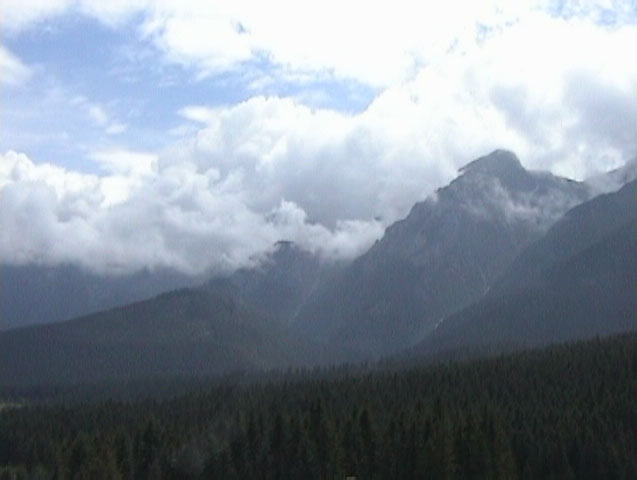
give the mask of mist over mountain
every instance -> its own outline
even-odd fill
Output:
[[[412,208],[407,217],[391,225],[380,240],[351,263],[333,263],[291,241],[278,241],[249,267],[207,279],[197,287],[176,290],[146,300],[56,324],[16,329],[0,333],[0,378],[4,384],[39,384],[50,380],[67,383],[164,375],[214,375],[239,370],[257,370],[375,359],[414,347],[409,355],[432,355],[448,350],[505,345],[514,348],[627,330],[635,327],[637,192],[636,182],[588,201],[595,190],[588,184],[525,169],[513,153],[499,149],[464,166],[455,180]],[[120,291],[103,279],[84,279],[72,268],[66,280],[57,280],[62,268],[40,279],[36,273],[22,276],[22,306],[29,297],[40,311],[59,302],[96,308],[96,299],[103,302],[147,291],[167,285],[151,275],[120,279]],[[91,290],[102,285],[102,296],[90,297]],[[38,299],[48,284],[51,298]],[[127,281],[135,285],[126,290]]]
[[[631,160],[627,161],[623,166],[601,174],[595,175],[586,179],[586,183],[598,194],[605,193],[610,193],[619,190],[622,186],[635,180],[637,180],[637,156]]]
[[[299,312],[310,299],[323,289],[326,283],[335,277],[347,266],[348,262],[327,261],[303,249],[291,241],[279,241],[273,247],[255,267],[241,269],[229,275],[212,277],[204,286],[213,291],[227,292],[249,308],[262,313],[276,323],[289,326],[296,318]]]
[[[421,354],[479,347],[521,348],[629,331],[637,328],[637,182],[633,181],[615,193],[602,195],[572,209],[541,239],[526,249],[498,281],[492,291],[477,303],[446,319],[414,350]]]
[[[466,165],[455,180],[424,201],[416,204],[406,218],[390,226],[383,237],[366,253],[357,259],[327,291],[315,298],[299,315],[299,327],[313,336],[342,344],[371,355],[381,355],[405,348],[432,330],[442,318],[480,298],[522,249],[538,238],[568,209],[590,197],[590,190],[585,184],[557,177],[545,172],[531,172],[524,169],[515,155],[509,151],[497,150]]]
[[[495,283],[488,296],[496,296],[520,290],[531,285],[548,269],[557,264],[564,262],[594,245],[626,224],[631,222],[637,215],[637,182],[632,181],[616,192],[600,195],[570,210],[549,230],[545,236],[521,253],[503,275]]]
[[[0,384],[26,386],[53,382],[66,384],[154,377],[197,376],[211,376],[240,371],[258,371],[332,363],[343,357],[336,350],[304,338],[289,328],[289,322],[314,290],[341,267],[337,264],[329,263],[289,242],[281,240],[250,269],[242,269],[225,276],[216,276],[196,287],[178,289],[135,303],[54,324],[13,329],[0,334]],[[97,277],[92,284],[83,284],[86,292],[101,280],[103,287],[107,280]],[[114,286],[125,285],[135,277],[124,277]],[[62,285],[70,284],[72,277]],[[110,298],[116,298],[117,289]]]
[[[150,298],[158,294],[181,288],[205,284],[213,292],[232,295],[251,309],[263,313],[277,322],[284,323],[291,321],[308,298],[319,288],[323,281],[342,269],[348,262],[326,260],[301,248],[292,241],[279,241],[259,258],[254,260],[252,268],[243,268],[225,275],[190,275],[167,269],[145,270],[131,274],[117,275],[97,274],[73,265],[44,266],[31,264],[23,265],[0,265],[0,287],[2,298],[0,305],[0,330],[37,324],[52,323],[105,310]]]

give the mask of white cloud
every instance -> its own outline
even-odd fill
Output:
[[[20,86],[27,82],[32,75],[32,69],[25,65],[21,60],[8,50],[1,45],[0,46],[0,72],[2,72],[1,81],[4,84],[8,86]]]
[[[308,249],[330,258],[354,255],[380,235],[382,226],[376,221],[343,221],[333,229],[308,222],[302,209],[292,202],[282,201],[264,213],[247,207],[243,191],[232,187],[232,181],[222,180],[214,170],[199,173],[193,165],[186,163],[167,166],[159,171],[145,172],[144,181],[135,185],[134,177],[117,173],[104,176],[82,175],[49,164],[34,164],[27,156],[9,151],[0,160],[0,186],[3,200],[0,204],[0,255],[4,261],[15,263],[36,262],[50,264],[68,261],[99,272],[128,272],[147,267],[170,266],[186,272],[231,270],[251,263],[255,255],[264,251],[281,238],[293,240]],[[126,152],[111,152],[93,155],[119,172],[133,167],[148,156]],[[122,188],[127,192],[120,198]]]
[[[432,64],[453,50],[460,51],[527,21],[530,17],[551,15],[568,20],[590,19],[599,24],[636,24],[635,6],[618,0],[595,2],[534,0],[530,2],[511,2],[507,0],[449,1],[443,3],[396,0],[392,2],[355,0],[349,1],[300,2],[291,0],[215,2],[204,0],[120,0],[105,2],[90,0],[26,0],[19,2],[10,2],[3,6],[3,24],[12,32],[27,29],[38,21],[64,14],[77,13],[90,16],[114,28],[131,19],[135,19],[140,37],[156,46],[166,61],[194,70],[200,78],[244,67],[246,63],[265,59],[288,79],[295,77],[299,80],[324,75],[356,80],[365,84],[380,87],[396,84],[412,77],[420,67]],[[547,42],[543,30],[532,30],[528,48]],[[572,43],[568,36],[562,36],[553,46]]]
[[[2,8],[3,24],[3,29],[7,29],[9,32],[16,31],[32,26],[34,23],[42,20],[48,17],[58,15],[63,13],[75,3],[71,0],[23,0],[12,2],[3,2]]]
[[[101,170],[107,174],[101,178],[101,187],[104,197],[101,206],[106,207],[123,203],[129,199],[135,191],[144,187],[145,182],[152,180],[157,170],[157,156],[151,153],[130,151],[123,149],[112,149],[90,153],[89,157],[99,165]]]
[[[440,3],[416,3],[406,0],[387,2],[358,0],[345,2],[330,0],[321,3],[274,0],[266,3],[244,0],[222,3],[203,0],[185,0],[177,3],[171,0],[107,2],[59,0],[27,0],[23,2],[11,2],[5,10],[6,24],[13,30],[25,29],[37,21],[67,12],[77,12],[94,17],[110,26],[116,26],[138,14],[142,19],[138,30],[141,38],[153,44],[162,54],[165,60],[195,71],[200,78],[240,68],[247,63],[264,59],[278,67],[279,73],[290,79],[315,78],[317,74],[356,80],[366,84],[381,87],[397,83],[411,77],[419,66],[430,62],[453,47],[473,41],[478,25],[484,28],[501,27],[515,21],[535,6],[525,2],[524,6],[504,0],[487,0],[471,2],[456,0]]]
[[[214,115],[214,109],[209,108],[204,106],[196,105],[191,105],[184,107],[178,111],[178,115],[179,115],[188,120],[199,123],[205,124],[211,121]]]
[[[151,7],[155,2],[143,0],[112,0],[105,2],[94,0],[22,0],[2,3],[3,28],[11,34],[19,32],[32,27],[39,22],[47,21],[52,18],[61,16],[70,12],[77,12],[94,17],[107,25],[115,26],[126,20],[135,13],[145,8]]]
[[[149,175],[153,173],[156,169],[157,156],[155,154],[142,152],[133,152],[121,149],[115,150],[100,151],[90,154],[90,158],[97,162],[104,171],[111,173],[125,174],[132,176]]]
[[[114,119],[103,106],[96,103],[81,95],[77,95],[70,100],[71,105],[78,107],[89,117],[93,124],[103,129],[107,135],[117,135],[126,131],[129,126]]]
[[[167,61],[195,71],[200,78],[240,68],[248,63],[265,59],[277,69],[269,71],[290,81],[302,82],[322,76],[355,80],[368,85],[383,87],[408,79],[422,66],[445,54],[451,49],[473,42],[478,28],[498,28],[515,21],[522,15],[536,8],[529,3],[522,6],[511,2],[493,0],[472,2],[416,3],[405,0],[394,2],[349,1],[344,3],[331,0],[319,3],[276,0],[267,3],[241,0],[225,4],[212,3],[199,0],[188,0],[178,3],[163,1],[152,2],[145,11],[146,17],[140,29],[143,38],[152,42]]]
[[[529,168],[550,169],[560,174],[581,178],[592,172],[612,168],[634,156],[637,119],[637,69],[625,65],[630,54],[626,46],[637,44],[637,32],[631,28],[620,28],[604,33],[588,21],[551,19],[538,15],[467,50],[465,54],[452,54],[420,70],[414,79],[382,91],[363,113],[349,114],[310,108],[289,99],[255,97],[238,105],[213,109],[191,107],[180,111],[181,115],[208,124],[192,140],[162,156],[161,163],[195,162],[199,171],[214,169],[224,178],[245,190],[251,207],[264,210],[283,198],[301,207],[311,220],[332,226],[340,219],[369,219],[380,215],[386,223],[403,216],[413,203],[453,177],[458,166],[501,146],[516,151]],[[529,45],[530,32],[543,31],[543,38]],[[609,58],[608,52],[615,52],[619,56]],[[578,78],[584,68],[585,78]]]
[[[447,164],[430,150],[410,143],[416,136],[417,132],[387,128],[387,117],[370,109],[361,115],[346,115],[327,110],[311,109],[288,99],[257,97],[236,106],[217,109],[209,124],[190,140],[164,153],[160,159],[161,167],[193,161],[199,172],[215,171],[226,183],[227,187],[243,191],[250,208],[265,212],[283,200],[292,201],[306,212],[310,221],[333,227],[338,220],[367,220],[379,216],[389,221],[405,213],[414,201],[453,176],[456,168],[451,162]]]
[[[238,1],[224,6],[192,1],[180,3],[161,1],[135,4],[73,3],[72,7],[115,27],[135,11],[143,11],[139,34],[161,52],[162,61],[176,63],[202,77],[249,67],[254,60],[266,61],[270,73],[303,84],[309,78],[353,79],[379,90],[364,112],[346,113],[311,107],[290,98],[256,96],[238,104],[212,108],[190,98],[176,113],[184,123],[170,132],[183,139],[156,154],[97,147],[90,157],[102,167],[102,175],[83,175],[50,165],[33,163],[26,156],[8,152],[0,162],[1,201],[0,257],[16,261],[72,261],[100,270],[136,269],[145,266],[172,266],[187,271],[237,268],[280,239],[295,240],[308,249],[327,256],[350,257],[362,251],[379,236],[386,225],[404,215],[413,204],[453,178],[459,166],[500,146],[516,151],[527,167],[547,169],[578,178],[620,165],[637,152],[637,63],[632,61],[637,32],[634,24],[598,25],[601,10],[564,8],[556,18],[517,2],[463,2],[416,13],[412,3],[342,2],[311,5],[297,2],[254,3]],[[78,96],[76,106],[107,134],[120,134],[127,126],[112,118],[107,107]],[[14,13],[24,24],[64,10],[63,3],[40,3],[31,15]]]

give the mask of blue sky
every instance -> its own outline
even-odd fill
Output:
[[[234,105],[257,95],[300,98],[306,105],[348,112],[360,112],[370,103],[378,89],[352,79],[339,79],[327,72],[309,72],[303,81],[286,80],[282,77],[273,79],[280,67],[259,55],[227,70],[203,76],[196,66],[173,64],[162,59],[156,47],[139,38],[139,25],[143,18],[142,14],[135,14],[113,27],[85,14],[70,13],[42,19],[17,32],[5,36],[4,47],[30,69],[30,79],[18,88],[13,88],[3,100],[4,133],[0,141],[0,148],[23,151],[37,159],[62,165],[85,172],[98,171],[90,158],[91,151],[129,145],[137,150],[159,151],[178,136],[189,131],[179,110],[191,104],[201,104],[210,107]]]
[[[100,272],[171,266],[185,271],[233,269],[246,263],[283,237],[329,257],[349,258],[365,250],[389,224],[405,215],[411,206],[453,178],[461,165],[498,147],[514,150],[526,166],[580,179],[620,166],[637,155],[637,69],[633,51],[637,41],[637,8],[634,1],[444,2],[310,2],[238,0],[234,2],[143,0],[100,2],[84,0],[25,0],[3,4],[3,35],[0,50],[1,88],[0,129],[0,257],[12,263],[76,263]]]

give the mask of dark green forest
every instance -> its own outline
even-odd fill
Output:
[[[343,368],[284,375],[257,382],[228,380],[169,398],[128,400],[106,399],[100,394],[90,401],[71,403],[4,394],[4,407],[0,412],[0,478],[82,479],[173,478],[283,479],[288,478],[493,478],[637,478],[637,335],[625,335],[494,358],[396,368]]]

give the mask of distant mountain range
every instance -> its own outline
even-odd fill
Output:
[[[145,301],[60,323],[14,329],[0,334],[0,384],[22,386],[81,383],[90,383],[102,380],[115,380],[185,376],[211,376],[232,372],[314,365],[321,361],[321,349],[262,319],[261,315],[242,306],[231,297],[200,289],[191,288],[173,291]]]
[[[466,165],[454,181],[414,207],[406,218],[392,225],[370,250],[349,264],[337,265],[326,263],[291,242],[278,242],[258,268],[244,270],[133,304],[55,324],[15,329],[0,333],[0,384],[67,383],[163,375],[210,375],[232,371],[368,360],[405,351],[410,356],[430,356],[461,349],[518,348],[637,329],[637,184],[625,170],[611,175],[629,182],[618,191],[593,197],[595,190],[587,184],[524,169],[513,153],[499,150]]]
[[[103,275],[89,272],[73,265],[17,265],[1,264],[0,269],[0,331],[30,325],[57,322],[146,299],[161,293],[188,286],[195,286],[203,281],[205,277],[193,277],[172,270],[162,269],[151,271],[143,271],[126,275]]]

